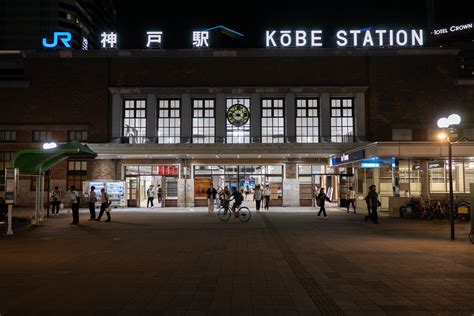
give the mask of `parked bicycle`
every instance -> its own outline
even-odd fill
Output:
[[[238,207],[235,211],[232,211],[229,205],[231,203],[227,203],[227,205],[225,205],[219,208],[218,214],[218,218],[222,221],[226,222],[230,219],[232,215],[236,218],[238,218],[241,222],[245,222],[249,221],[251,217],[251,213],[249,208],[244,206],[242,206]]]

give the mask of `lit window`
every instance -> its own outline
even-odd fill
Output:
[[[123,134],[123,136],[129,138],[129,143],[144,143],[146,140],[146,100],[125,100],[124,109]]]
[[[180,100],[174,99],[160,99],[158,103],[158,120],[157,129],[158,143],[163,144],[169,144],[180,143]]]
[[[262,143],[284,143],[285,134],[284,131],[284,104],[283,99],[262,99]]]
[[[215,105],[213,99],[194,99],[193,102],[193,134],[192,143],[215,143]]]
[[[353,98],[331,98],[331,142],[353,142],[354,132],[354,123],[353,102]]]
[[[243,125],[238,127],[230,123],[228,119],[226,121],[226,143],[250,143],[250,122],[251,118]],[[250,98],[227,98],[226,101],[226,112],[232,105],[239,104],[245,106],[250,113]]]
[[[297,106],[296,121],[296,134],[298,143],[319,143],[319,120],[318,103],[318,99],[297,99],[296,102]]]

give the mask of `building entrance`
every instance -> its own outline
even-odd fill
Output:
[[[271,190],[271,197],[270,206],[281,206],[283,198],[283,165],[194,165],[194,172],[195,206],[207,206],[207,189],[211,186],[219,190],[228,187],[230,191],[234,187],[243,192],[245,200],[249,203],[253,203],[253,191],[258,184],[262,188],[268,184]]]
[[[341,183],[348,187],[353,175],[343,175],[335,174],[333,168],[323,165],[298,165],[298,176],[300,188],[300,206],[315,206],[315,197],[319,192],[320,188],[325,188],[326,195],[333,201],[338,201],[340,197]]]
[[[157,165],[127,165],[125,168],[125,177],[127,184],[127,198],[129,207],[147,207],[148,197],[147,191],[152,188],[154,195],[154,199],[153,203],[155,208],[166,207],[173,207],[177,206],[177,192],[178,170],[178,166],[170,165],[171,166]],[[161,191],[161,197],[158,196]]]

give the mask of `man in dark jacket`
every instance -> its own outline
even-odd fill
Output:
[[[371,219],[374,224],[379,224],[378,219],[377,207],[381,204],[378,198],[378,194],[376,191],[376,186],[372,184],[369,188],[369,192],[367,198],[368,202],[371,212],[370,217],[371,215]]]
[[[234,202],[232,206],[232,213],[236,214],[235,213],[236,209],[241,205],[243,200],[244,200],[242,193],[237,190],[236,187],[233,187],[232,190],[232,196],[234,200]]]
[[[328,217],[326,213],[325,206],[325,201],[331,202],[330,200],[325,193],[324,188],[321,188],[319,193],[317,197],[316,196],[317,202],[317,203],[320,207],[320,209],[317,215],[318,216],[320,216],[322,212],[326,220]],[[318,201],[319,199],[319,203]]]

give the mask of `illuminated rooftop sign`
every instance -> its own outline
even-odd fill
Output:
[[[356,47],[360,48],[373,47],[415,47],[424,45],[424,33],[422,29],[399,30],[387,29],[350,29],[348,30],[340,29],[335,34],[329,35],[331,39],[335,39],[335,43],[337,47]],[[324,46],[324,37],[329,36],[320,29],[306,30],[299,29],[295,30],[286,29],[282,30],[277,30],[274,29],[265,31],[265,47],[270,48],[319,48]],[[210,31],[218,30],[227,35],[237,38],[243,37],[243,34],[223,26],[218,26],[206,30],[192,31],[192,48],[210,48]],[[54,32],[52,42],[48,42],[47,38],[42,38],[42,43],[45,48],[58,48],[62,42],[62,47],[67,48],[71,47],[70,43],[72,38],[71,33],[67,32]],[[100,40],[102,49],[114,49],[118,48],[118,34],[114,32],[102,32]],[[162,48],[163,31],[147,31],[146,36],[147,39],[146,44],[146,48]],[[472,28],[472,23],[460,26],[454,26],[450,28],[458,30]],[[82,39],[82,49],[88,49],[88,44],[87,39]]]
[[[53,35],[53,41],[50,43],[48,43],[47,38],[42,38],[42,43],[43,47],[48,48],[56,48],[60,46],[59,40],[60,40],[64,48],[69,48],[71,47],[70,42],[72,38],[71,33],[69,32],[54,32]]]
[[[388,47],[423,46],[424,42],[423,30],[403,30],[368,29],[364,30],[340,30],[336,32],[336,43],[338,47]],[[312,30],[308,31],[302,30],[267,30],[265,34],[265,39],[266,47],[322,47],[323,34],[323,30]]]
[[[470,30],[474,29],[474,24],[472,23],[468,23],[466,24],[458,25],[454,25],[449,27],[438,29],[433,30],[431,33],[433,35],[440,35],[454,33],[462,31]]]

